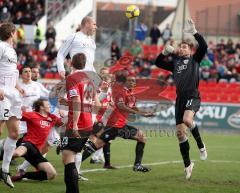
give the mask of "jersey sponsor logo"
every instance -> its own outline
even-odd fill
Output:
[[[187,59],[183,60],[184,65],[185,64],[188,64],[189,60],[190,59]]]
[[[40,123],[41,127],[49,127],[50,125],[51,124],[47,121],[45,121],[41,120]]]
[[[77,96],[78,96],[77,90],[76,89],[73,89],[69,90],[69,93],[70,97]]]
[[[182,71],[187,69],[187,65],[180,65],[182,66],[178,66],[177,69],[177,73],[181,73]]]

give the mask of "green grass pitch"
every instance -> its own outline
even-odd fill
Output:
[[[135,155],[135,141],[118,139],[112,142],[111,151],[111,160],[113,165],[118,166],[127,166],[117,170],[84,172],[84,174],[90,181],[79,182],[80,192],[87,193],[240,193],[240,135],[236,134],[225,134],[204,132],[203,137],[208,149],[208,161],[199,161],[199,153],[193,138],[189,137],[191,145],[190,154],[195,163],[192,177],[190,181],[186,181],[184,177],[183,167],[177,141],[175,136],[149,137],[146,145],[143,163],[151,165],[151,172],[147,173],[137,173],[132,171],[132,167],[128,166],[133,163]],[[49,160],[57,168],[58,175],[56,179],[48,182],[26,181],[15,183],[15,188],[11,189],[0,181],[0,193],[64,193],[65,191],[65,185],[63,179],[63,166],[61,162],[61,156],[57,156],[53,148],[47,156]],[[101,169],[102,165],[89,164],[89,159],[82,164],[82,170],[97,169]],[[15,166],[11,166],[12,173],[15,173]],[[19,164],[22,159],[18,159]]]

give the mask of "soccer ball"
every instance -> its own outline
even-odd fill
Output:
[[[139,16],[140,14],[140,9],[135,5],[132,5],[128,6],[125,12],[125,14],[128,19],[132,19]]]

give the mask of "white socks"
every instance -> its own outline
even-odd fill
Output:
[[[14,152],[16,148],[16,144],[17,140],[12,139],[8,137],[7,137],[4,144],[4,153],[2,165],[2,171],[9,173],[9,168],[12,157]]]
[[[80,169],[82,161],[82,153],[77,153],[75,157],[75,163],[78,173],[79,175],[80,173]]]
[[[22,164],[17,167],[18,170],[23,170],[25,172],[30,165],[30,163],[29,162],[25,160]]]
[[[94,153],[92,156],[92,159],[95,160],[102,160],[103,158],[103,148],[101,148],[95,152]]]

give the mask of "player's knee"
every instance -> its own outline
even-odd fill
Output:
[[[142,131],[138,131],[136,135],[137,141],[139,142],[146,143],[146,138],[143,132]]]
[[[184,124],[188,126],[187,127],[191,128],[192,124],[193,121],[191,117],[184,117],[183,120]]]
[[[14,140],[17,140],[19,135],[19,134],[18,130],[11,130],[13,131],[9,131],[8,136],[10,138]]]
[[[47,176],[48,180],[53,180],[57,175],[57,173],[55,169],[51,169],[53,170],[47,172]]]
[[[21,156],[20,152],[16,151],[13,153],[13,157],[15,158],[18,157],[22,157]]]
[[[185,137],[185,132],[181,130],[177,130],[176,133],[176,135],[179,141],[182,141]]]

